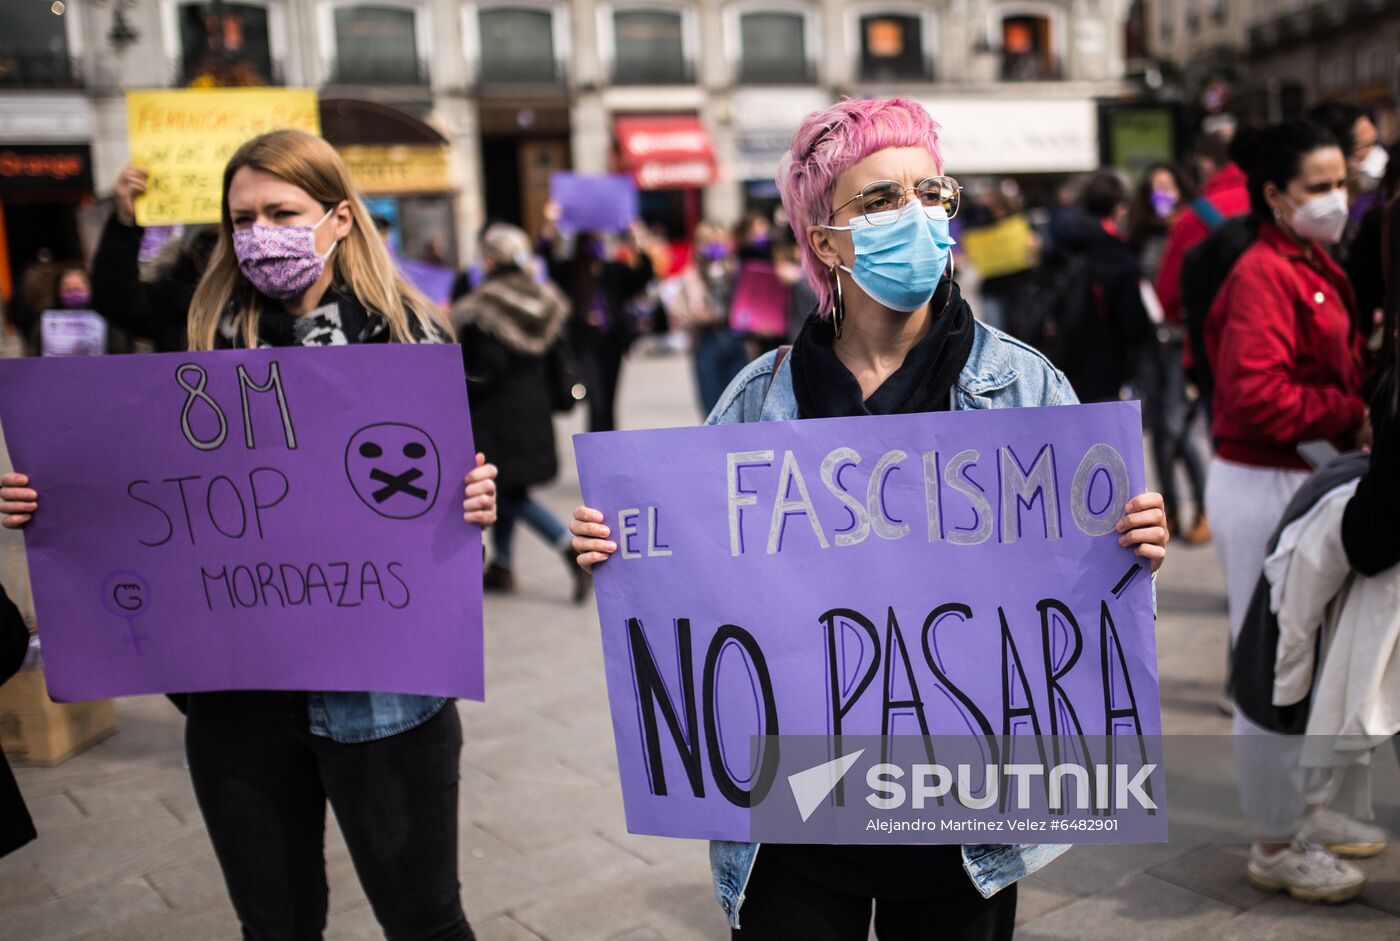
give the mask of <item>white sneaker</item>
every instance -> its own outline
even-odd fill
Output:
[[[1388,834],[1380,827],[1365,823],[1330,808],[1323,808],[1306,814],[1298,837],[1303,841],[1320,845],[1338,856],[1349,858],[1369,858],[1382,852],[1388,844]]]
[[[1334,903],[1348,901],[1360,893],[1366,882],[1364,874],[1319,846],[1295,840],[1291,845],[1271,856],[1262,853],[1257,845],[1251,848],[1247,870],[1250,883],[1267,891],[1284,891],[1300,901]]]

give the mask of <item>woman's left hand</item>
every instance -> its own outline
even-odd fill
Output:
[[[464,519],[469,523],[474,523],[484,528],[488,527],[496,521],[497,467],[487,463],[484,455],[479,452],[476,456],[476,467],[465,478]]]
[[[1116,525],[1116,530],[1120,533],[1119,544],[1125,547],[1136,546],[1135,554],[1150,561],[1154,574],[1166,559],[1166,547],[1170,538],[1167,528],[1163,497],[1160,493],[1146,492],[1135,497],[1128,502],[1123,516]]]

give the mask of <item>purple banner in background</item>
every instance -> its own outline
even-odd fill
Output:
[[[562,214],[557,224],[561,231],[578,231],[619,232],[625,230],[638,216],[638,197],[635,183],[630,176],[618,174],[584,175],[569,173],[554,173],[550,179],[550,199],[560,206]]]
[[[751,762],[751,736],[956,735],[1120,736],[1129,742],[1161,733],[1149,566],[1118,543],[1114,527],[1128,498],[1144,489],[1140,415],[1136,402],[1085,406],[871,417],[581,435],[574,440],[585,502],[604,511],[620,551],[597,570],[596,585],[615,738],[629,829],[640,834],[750,840],[750,805],[772,785],[776,767]]]
[[[247,689],[377,691],[482,698],[481,535],[461,517],[463,478],[474,462],[460,347],[453,345],[377,345],[0,362],[0,414],[14,467],[30,476],[42,506],[24,532],[49,690],[60,701],[170,692]]]
[[[405,280],[421,291],[436,304],[447,305],[451,298],[451,289],[455,280],[456,274],[452,269],[405,257],[395,257],[395,263]]]

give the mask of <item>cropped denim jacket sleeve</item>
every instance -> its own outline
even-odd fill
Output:
[[[1077,404],[1077,398],[1066,377],[1036,350],[978,322],[970,355],[951,392],[953,409],[1009,408]],[[774,375],[775,353],[769,353],[750,364],[729,386],[705,424],[792,420],[799,416],[792,382],[790,358],[785,358]],[[986,898],[1050,862],[1070,847],[1065,845],[966,845],[962,847],[963,867],[979,893]],[[738,928],[744,894],[759,848],[759,844],[721,841],[711,841],[710,853],[715,893],[731,927]]]

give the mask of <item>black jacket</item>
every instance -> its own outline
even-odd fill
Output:
[[[1400,518],[1400,416],[1394,415],[1390,386],[1382,386],[1373,400],[1371,418],[1376,433],[1370,465],[1344,512],[1342,528],[1342,542],[1351,565],[1363,575],[1374,576],[1400,563],[1400,536],[1396,533],[1395,524]],[[1400,381],[1400,376],[1390,381]]]
[[[1131,378],[1137,349],[1152,338],[1152,326],[1141,297],[1139,262],[1132,246],[1105,230],[1100,220],[1078,213],[1065,217],[1055,231],[1055,256],[1048,264],[1068,266],[1074,258],[1083,258],[1083,276],[1088,288],[1079,302],[1085,309],[1076,313],[1079,326],[1065,341],[1064,361],[1057,363],[1066,374],[1082,402],[1118,400],[1121,386]]]
[[[499,468],[498,484],[503,492],[517,492],[553,479],[558,470],[553,421],[556,385],[561,379],[561,333],[569,314],[569,303],[552,283],[537,284],[529,274],[515,269],[491,277],[452,308],[452,319],[462,345],[475,447]]]
[[[0,753],[0,857],[24,845],[36,837],[35,829],[7,762]],[[29,634],[19,612],[0,585],[0,685],[17,672],[26,654]]]
[[[151,340],[158,352],[173,352],[186,350],[186,324],[191,301],[214,237],[213,229],[199,229],[167,245],[155,264],[158,270],[152,280],[142,281],[138,256],[144,229],[124,225],[113,215],[107,221],[92,262],[92,307],[115,327],[133,336]]]

